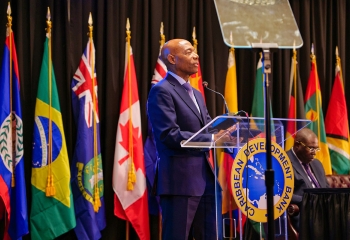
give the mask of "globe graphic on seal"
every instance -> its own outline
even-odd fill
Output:
[[[248,201],[255,207],[261,209],[267,209],[267,200],[265,180],[266,158],[266,153],[257,153],[248,160],[243,172],[242,177],[243,182],[242,182],[244,193],[247,197]],[[274,205],[278,202],[282,196],[283,191],[285,183],[284,182],[284,175],[283,170],[277,159],[271,155],[272,161],[272,167],[274,171],[274,186],[273,193]]]

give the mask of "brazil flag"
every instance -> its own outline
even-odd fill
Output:
[[[30,219],[31,227],[31,239],[53,239],[75,227],[76,225],[73,200],[70,183],[70,170],[60,107],[54,72],[50,54],[50,40],[47,33],[47,37],[44,46],[44,53],[39,80],[35,111],[33,142],[32,169],[31,183],[32,185],[32,202]]]

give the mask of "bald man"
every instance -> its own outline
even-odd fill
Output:
[[[161,57],[167,68],[168,72],[165,78],[155,85],[150,91],[148,101],[148,113],[155,138],[159,160],[158,169],[158,177],[155,183],[157,193],[160,197],[160,203],[162,210],[162,239],[186,240],[191,239],[206,239],[211,240],[216,239],[215,208],[215,179],[213,170],[208,160],[208,150],[200,150],[180,147],[181,141],[189,139],[195,133],[211,121],[203,98],[198,90],[192,88],[193,96],[189,95],[191,91],[186,85],[190,76],[198,71],[199,58],[190,42],[182,39],[174,39],[167,42],[162,48]],[[221,132],[214,135],[208,133],[197,135],[194,141],[203,142],[209,142],[216,139],[222,135],[225,139],[230,137]]]
[[[292,163],[294,172],[294,191],[292,197],[291,203],[297,204],[300,210],[304,189],[311,188],[324,188],[329,187],[325,176],[325,172],[321,162],[317,159],[315,159],[316,153],[320,150],[317,137],[313,131],[308,128],[304,128],[296,133],[294,144],[292,148],[287,153]],[[292,223],[295,228],[299,231],[299,214],[296,218],[292,219]]]

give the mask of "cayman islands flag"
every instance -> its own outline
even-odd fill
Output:
[[[50,34],[48,32],[44,46],[44,52],[39,81],[35,110],[35,120],[33,138],[32,167],[32,175],[31,179],[32,187],[32,203],[30,219],[31,219],[31,239],[53,239],[75,227],[76,223],[74,212],[73,196],[71,192],[69,163],[61,113],[60,108],[59,99],[51,56],[50,45]]]
[[[72,80],[72,102],[77,131],[77,139],[71,168],[72,178],[72,186],[77,224],[75,231],[78,239],[100,239],[101,235],[100,231],[106,227],[104,196],[103,171],[100,144],[100,130],[98,106],[97,83],[95,68],[95,50],[93,40],[89,39],[87,46],[83,54],[78,68]]]
[[[126,51],[124,83],[120,109],[120,114],[117,129],[115,153],[114,158],[112,187],[115,193],[114,200],[114,214],[120,218],[130,222],[141,240],[149,240],[150,236],[147,192],[142,137],[140,111],[140,106],[135,68],[130,42],[128,41],[126,45]]]
[[[0,197],[3,204],[0,204],[0,218],[5,217],[5,230],[4,239],[17,239],[28,233],[28,226],[27,203],[24,172],[23,145],[23,128],[20,97],[20,83],[17,59],[14,37],[12,30],[8,26],[7,30],[0,76],[0,87],[1,91],[0,102],[0,176]]]

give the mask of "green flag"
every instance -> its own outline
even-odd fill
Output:
[[[76,225],[73,200],[70,184],[70,171],[62,120],[56,83],[50,52],[50,41],[48,32],[44,47],[44,52],[39,81],[35,112],[35,119],[33,139],[32,174],[31,180],[32,186],[32,202],[30,219],[32,239],[52,239],[74,228]]]
[[[262,54],[260,54],[260,58],[257,65],[256,77],[254,91],[252,106],[251,116],[253,117],[257,117],[264,118],[265,116],[265,108],[264,104],[265,100],[264,75],[262,65]],[[264,120],[258,121],[252,121],[252,127],[260,129],[262,131],[264,131]],[[273,118],[271,103],[270,104],[270,118]],[[273,127],[273,122],[271,122],[271,130],[273,134],[274,125]],[[254,127],[254,122],[259,125],[258,126]]]

